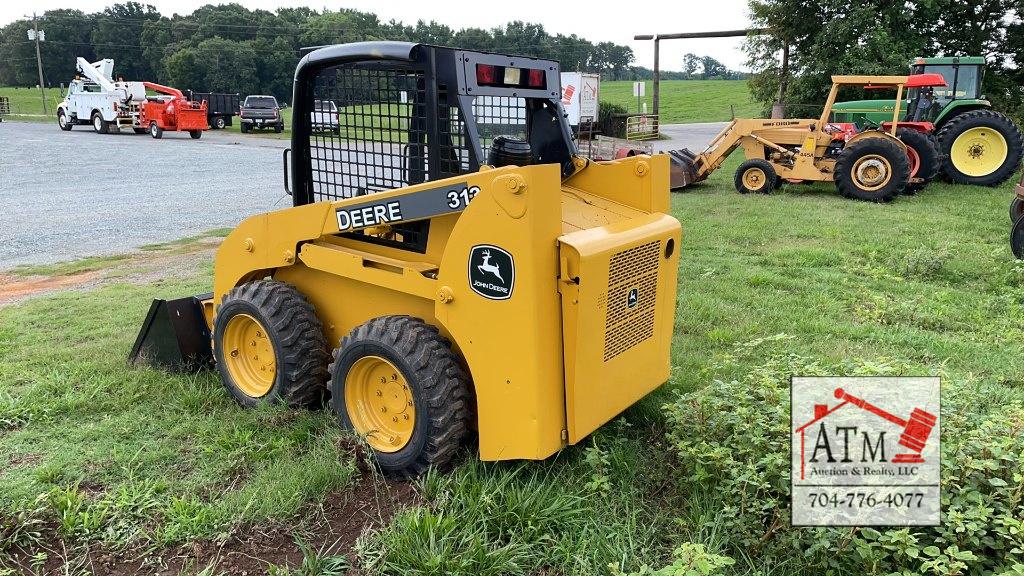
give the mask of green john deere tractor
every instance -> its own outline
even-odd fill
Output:
[[[991,109],[991,103],[980,93],[985,64],[984,57],[938,57],[916,59],[911,66],[911,74],[938,73],[945,78],[947,86],[909,89],[901,107],[903,120],[909,123],[931,123],[943,160],[943,169],[948,178],[957,183],[994,186],[1002,183],[1014,175],[1021,163],[1024,140],[1020,130],[1009,117]],[[863,100],[838,103],[834,106],[833,121],[852,122],[859,125],[880,123],[892,119],[893,105],[891,100]]]

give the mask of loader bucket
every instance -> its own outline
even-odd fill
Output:
[[[686,187],[696,182],[698,178],[697,176],[696,155],[689,150],[685,149],[673,150],[666,152],[670,157],[670,188],[674,190]]]
[[[210,331],[203,310],[203,302],[212,299],[212,293],[171,300],[155,299],[151,305],[128,359],[129,364],[146,363],[176,371],[196,371],[213,364],[210,340]]]

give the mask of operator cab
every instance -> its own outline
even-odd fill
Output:
[[[942,75],[946,83],[945,87],[926,87],[908,89],[906,119],[914,121],[925,121],[934,122],[940,113],[952,100],[981,98],[981,85],[984,69],[984,59],[979,57],[920,58],[912,64],[911,74],[936,73]]]

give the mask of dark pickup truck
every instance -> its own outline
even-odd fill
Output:
[[[266,95],[250,95],[245,98],[241,105],[239,116],[241,132],[245,133],[255,130],[260,130],[273,128],[275,132],[280,133],[284,128],[284,123],[280,108],[275,97]]]

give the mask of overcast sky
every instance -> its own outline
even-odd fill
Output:
[[[241,3],[252,9],[272,10],[284,6],[308,6],[319,10],[349,8],[376,13],[384,22],[393,18],[413,25],[417,19],[438,21],[455,29],[466,27],[490,28],[515,19],[542,24],[551,33],[576,34],[595,42],[608,41],[631,46],[636,56],[636,64],[653,67],[653,47],[651,41],[633,41],[634,34],[646,34],[740,29],[749,26],[746,0],[649,0],[642,2],[596,0],[589,1],[515,0],[507,2],[403,0],[347,0],[343,3],[319,1],[249,0]],[[668,70],[680,69],[683,53],[710,54],[732,69],[745,69],[740,37],[726,39],[678,40],[662,42],[662,68]],[[93,13],[113,4],[113,0],[32,0],[26,3],[4,0],[0,4],[0,25],[5,25],[34,11],[41,13],[48,9],[74,8]],[[207,0],[138,0],[145,4],[152,4],[165,15],[188,14],[201,5],[227,3]]]

